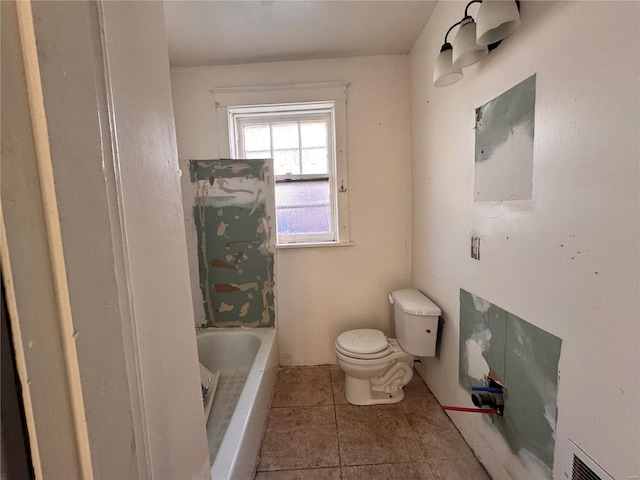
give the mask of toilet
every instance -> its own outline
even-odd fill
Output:
[[[432,301],[416,289],[401,289],[391,293],[389,298],[394,307],[394,316],[397,339],[386,337],[382,331],[371,329],[357,329],[344,332],[338,336],[335,342],[335,348],[338,365],[345,373],[345,396],[348,402],[355,405],[387,404],[400,402],[404,397],[403,386],[409,382],[413,375],[413,362],[415,357],[427,357],[435,355],[438,322],[441,311]]]

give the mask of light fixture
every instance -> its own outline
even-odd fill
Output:
[[[465,16],[461,24],[458,32],[455,38],[453,46],[452,62],[454,67],[463,68],[472,65],[484,58],[488,53],[488,47],[485,45],[478,45],[476,42],[476,24],[471,16]]]
[[[446,42],[446,36],[445,38],[445,42],[441,48],[441,51],[436,61],[433,78],[433,84],[437,87],[442,87],[450,85],[460,80],[463,76],[462,69],[454,67],[452,63],[452,48],[451,44]]]
[[[484,0],[478,13],[477,42],[480,45],[489,45],[502,40],[512,33],[521,23],[519,12],[519,2],[498,0]]]
[[[463,77],[462,68],[472,65],[483,59],[490,51],[497,47],[504,38],[512,33],[520,25],[520,18],[519,14],[520,4],[519,0],[472,0],[466,5],[463,19],[451,26],[446,32],[443,44],[434,69],[433,84],[437,87],[448,86],[458,81]],[[469,6],[475,3],[481,3],[477,16],[477,24],[468,12]],[[459,27],[452,47],[448,40],[448,35],[454,27]]]

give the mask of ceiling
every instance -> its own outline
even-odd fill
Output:
[[[296,0],[230,1],[208,0],[165,0],[164,6],[168,37],[170,62],[172,66],[205,66],[263,62],[385,54],[407,54],[424,27],[435,5],[435,1]]]

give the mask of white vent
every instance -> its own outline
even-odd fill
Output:
[[[575,454],[573,458],[572,480],[602,480],[600,476],[599,476],[591,469],[579,458]]]
[[[612,477],[579,447],[574,442],[569,439],[573,447],[573,463],[571,480],[614,480]]]

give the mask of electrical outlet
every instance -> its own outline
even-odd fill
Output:
[[[480,258],[480,237],[477,235],[473,235],[471,238],[471,258],[474,259],[479,260]]]

